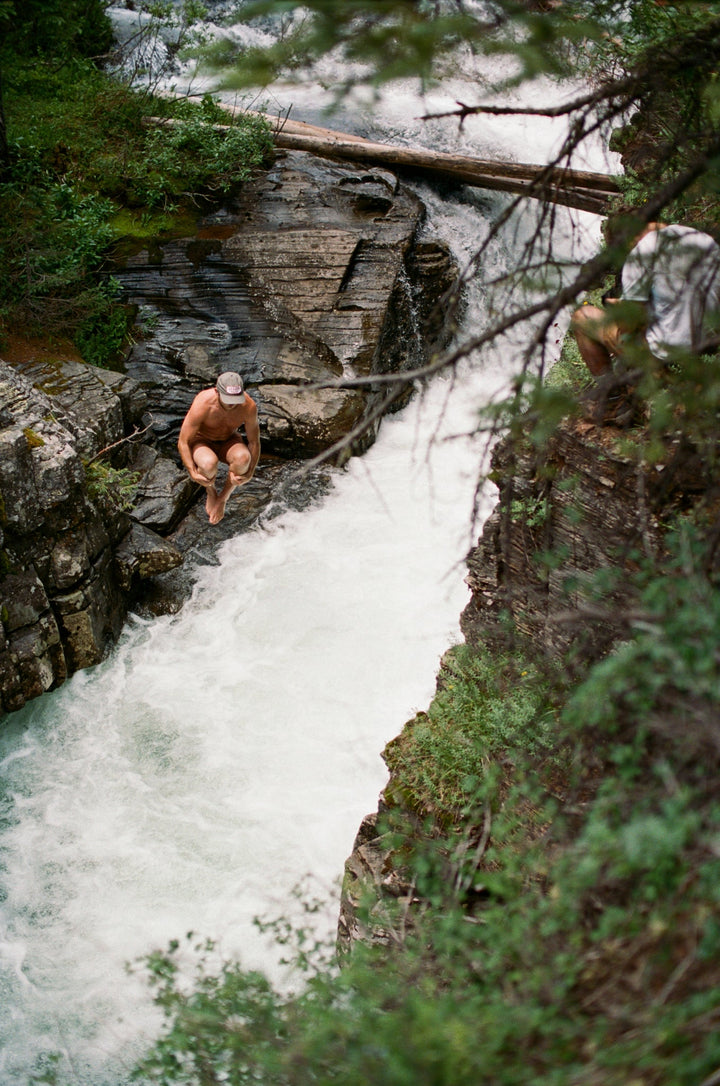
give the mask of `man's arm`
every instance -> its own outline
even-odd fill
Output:
[[[244,423],[248,447],[251,455],[250,467],[243,478],[247,482],[253,475],[260,456],[260,437],[257,408],[253,407],[251,415]]]
[[[208,486],[208,479],[200,473],[192,457],[191,444],[197,438],[199,425],[203,415],[203,410],[196,397],[187,413],[180,430],[178,441],[178,448],[183,465],[193,481],[204,486]]]

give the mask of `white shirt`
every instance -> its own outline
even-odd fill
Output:
[[[651,351],[659,360],[668,361],[680,351],[698,350],[710,334],[713,318],[720,319],[720,247],[709,235],[689,227],[673,224],[648,232],[629,253],[622,272],[622,294],[626,299],[645,303],[648,317],[646,338]]]

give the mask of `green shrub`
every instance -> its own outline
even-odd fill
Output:
[[[101,269],[122,227],[136,215],[146,237],[172,233],[177,223],[166,211],[177,209],[178,228],[188,233],[188,207],[194,224],[200,202],[220,199],[234,191],[267,159],[272,145],[268,126],[258,118],[241,118],[225,134],[211,125],[226,116],[208,97],[200,104],[168,101],[124,87],[77,57],[64,64],[8,62],[3,74],[10,158],[0,183],[4,214],[0,223],[0,244],[6,256],[0,295],[0,320],[7,326],[38,334],[71,336],[87,360],[102,366],[113,360],[125,334],[124,315]],[[172,116],[179,122],[176,127],[147,126],[147,115]]]
[[[126,468],[115,468],[101,460],[94,460],[85,465],[88,495],[106,510],[113,512],[124,512],[132,509],[140,476]]]
[[[546,682],[534,667],[519,657],[499,657],[486,650],[477,651],[463,644],[444,657],[439,689],[427,712],[418,715],[386,749],[385,759],[393,775],[394,782],[415,808],[444,815],[460,812],[486,785],[492,790],[495,784],[494,761],[500,751],[510,755],[518,751],[537,753],[551,750],[553,743],[553,716]]]
[[[137,197],[152,208],[177,199],[185,193],[200,195],[227,195],[238,188],[265,159],[271,148],[268,126],[260,119],[248,118],[226,131],[217,130],[200,117],[180,121],[172,127],[156,127],[149,132],[146,143],[143,172],[136,177],[135,190]]]
[[[119,356],[127,338],[129,319],[128,312],[119,302],[119,291],[113,279],[100,283],[90,294],[87,301],[87,315],[79,326],[75,335],[75,343],[80,351],[85,362],[102,368],[110,367]]]

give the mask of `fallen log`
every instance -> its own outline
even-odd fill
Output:
[[[379,143],[301,122],[249,110],[244,112],[267,119],[273,127],[273,141],[278,148],[304,151],[321,156],[368,163],[440,178],[485,189],[519,194],[601,214],[606,214],[609,199],[619,191],[616,181],[608,175],[567,168],[476,159],[472,157]],[[170,119],[148,118],[151,123],[166,124],[177,123]],[[223,107],[234,116],[236,111],[231,107]],[[219,130],[229,126],[215,125]]]
[[[413,171],[485,189],[525,195],[599,213],[606,212],[609,196],[618,191],[617,186],[601,185],[593,174],[582,178],[577,172],[538,167],[532,168],[508,164],[492,163],[467,157],[418,150],[360,141],[290,134],[281,130],[273,136],[277,147],[305,151],[319,155]]]

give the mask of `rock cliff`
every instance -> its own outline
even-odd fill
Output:
[[[372,417],[383,391],[371,384],[360,388],[336,388],[339,381],[398,371],[418,362],[427,348],[429,331],[436,336],[440,330],[430,313],[452,280],[452,265],[442,246],[414,243],[425,212],[422,204],[387,171],[355,169],[291,151],[280,158],[272,169],[247,185],[234,205],[204,219],[198,234],[128,253],[114,273],[150,331],[131,351],[125,370],[151,395],[154,433],[162,446],[173,450],[181,421],[194,394],[226,369],[243,373],[259,404],[263,451],[285,457],[312,456],[329,448]],[[354,452],[370,443],[377,426],[375,422],[351,443]]]
[[[467,561],[471,598],[460,619],[465,642],[478,645],[504,639],[508,616],[512,616],[514,630],[530,639],[535,653],[576,660],[581,668],[604,654],[627,630],[625,617],[632,602],[620,591],[606,595],[601,608],[586,589],[593,575],[605,568],[635,568],[642,555],[661,552],[669,514],[686,508],[706,492],[710,481],[695,451],[679,438],[668,437],[663,460],[651,467],[632,455],[633,434],[569,419],[559,427],[542,452],[506,440],[495,448],[491,475],[499,490],[497,503]],[[339,927],[339,946],[345,950],[357,939],[386,944],[397,937],[386,929],[382,901],[392,898],[404,904],[409,918],[420,904],[396,859],[391,835],[383,832],[381,815],[390,811],[414,825],[429,812],[405,811],[402,792],[392,774],[392,741],[383,755],[391,768],[390,779],[379,800],[378,811],[364,819],[345,868]],[[378,904],[368,910],[368,898]]]
[[[436,303],[453,278],[452,262],[442,246],[416,240],[425,209],[388,171],[350,168],[297,153],[280,156],[271,171],[257,176],[235,203],[205,216],[192,236],[120,245],[113,270],[137,316],[137,334],[120,373],[96,369],[58,351],[0,352],[0,712],[9,712],[64,681],[75,670],[97,663],[119,632],[129,607],[141,597],[158,610],[177,607],[189,582],[179,565],[211,560],[218,542],[248,527],[272,501],[308,502],[327,484],[317,471],[298,494],[297,464],[346,439],[345,455],[365,449],[376,433],[385,392],[370,381],[360,387],[337,387],[339,381],[398,371],[420,362],[431,341],[442,335],[442,318]],[[259,406],[264,454],[253,481],[234,495],[223,523],[211,530],[196,501],[200,492],[180,467],[176,444],[179,427],[194,395],[228,368],[242,372]],[[88,464],[99,463],[111,470],[130,472],[137,483],[133,510],[124,513],[113,500],[113,475],[105,486],[89,485]]]

